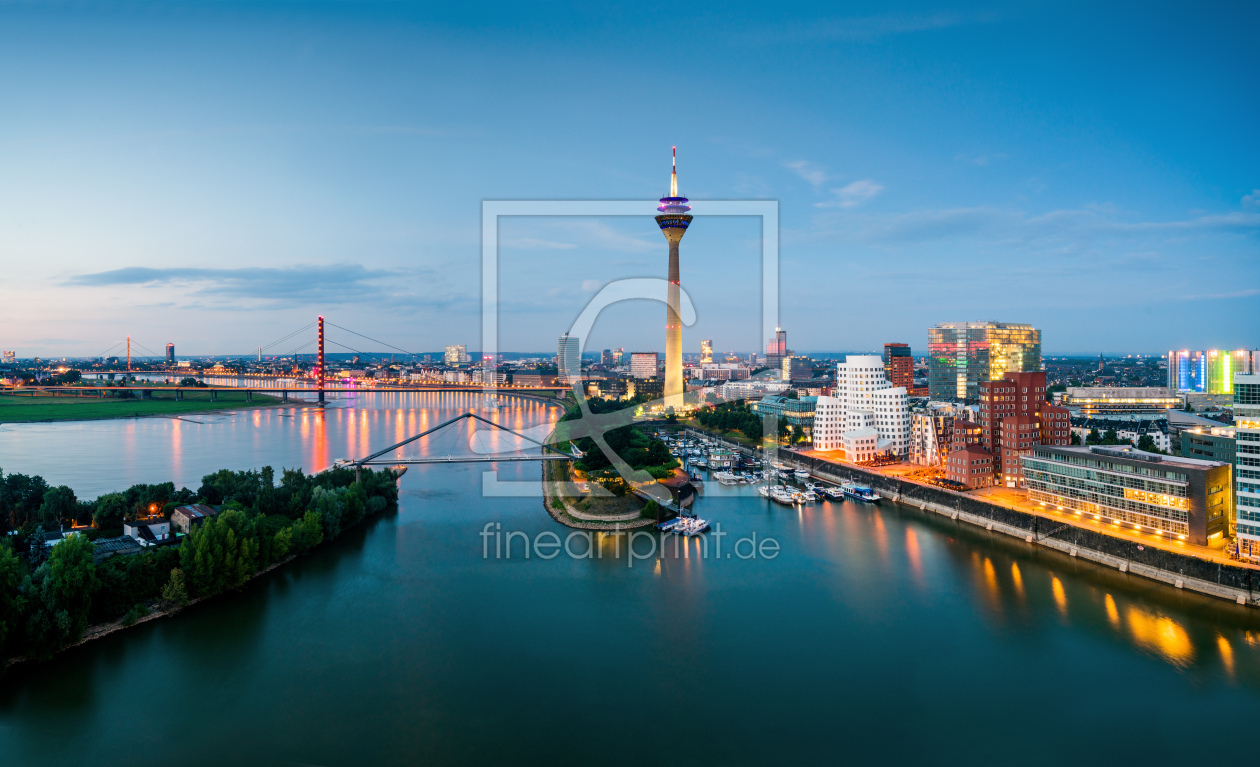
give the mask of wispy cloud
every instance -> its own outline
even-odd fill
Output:
[[[1260,208],[1260,189],[1254,189],[1251,193],[1243,196],[1241,202],[1243,208]]]
[[[926,32],[948,28],[964,24],[987,21],[989,17],[949,13],[928,14],[888,14],[875,16],[822,19],[788,23],[759,28],[756,33],[745,34],[740,37],[754,43],[769,44],[797,43],[815,41],[873,41],[891,36]]]
[[[501,242],[502,246],[511,248],[531,250],[568,250],[578,248],[576,244],[572,243],[553,241],[527,237],[525,238],[516,238],[506,239]]]
[[[841,188],[832,189],[833,199],[814,204],[816,207],[825,208],[833,207],[838,208],[853,208],[877,196],[885,187],[869,179],[855,181]]]
[[[357,302],[406,299],[398,281],[408,275],[395,270],[371,269],[356,264],[336,264],[286,267],[226,268],[176,267],[172,268],[129,267],[74,276],[64,281],[65,285],[83,287],[111,287],[126,286],[184,290],[187,297],[212,299],[230,304],[244,300],[256,305],[293,305],[315,303],[347,304]]]
[[[982,153],[973,155],[960,153],[954,158],[958,161],[973,165],[979,167],[987,166],[993,163],[1008,159],[1009,155],[1004,153]]]
[[[783,164],[793,171],[817,190],[830,178],[821,167],[803,160],[797,160]]]

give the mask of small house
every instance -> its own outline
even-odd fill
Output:
[[[176,531],[185,535],[189,534],[195,526],[200,525],[217,513],[215,509],[207,505],[201,504],[194,504],[175,508],[171,515],[171,523]]]
[[[141,546],[148,546],[157,544],[171,539],[171,523],[163,518],[157,520],[124,522],[124,536],[130,537],[137,541]]]

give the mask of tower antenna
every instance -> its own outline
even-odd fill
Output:
[[[670,197],[678,197],[676,167],[676,146],[672,148],[671,184],[670,193]]]

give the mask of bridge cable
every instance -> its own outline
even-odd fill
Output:
[[[330,322],[325,323],[339,329],[382,345],[411,356],[418,356],[418,354],[400,348],[379,340],[348,329]]]

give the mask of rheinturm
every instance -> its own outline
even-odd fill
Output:
[[[675,146],[673,154],[669,197],[660,198],[659,213],[655,218],[669,244],[668,287],[666,326],[666,356],[664,388],[664,406],[680,410],[684,403],[684,390],[682,372],[679,249],[679,244],[693,217],[687,213],[691,210],[687,199],[678,195]]]

